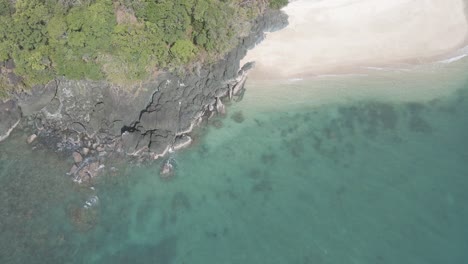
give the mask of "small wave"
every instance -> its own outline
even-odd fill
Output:
[[[301,81],[304,79],[302,78],[291,78],[287,80],[290,82],[294,82]]]
[[[91,196],[87,201],[86,199],[84,206],[82,206],[86,209],[90,208],[94,206],[98,205],[99,201],[99,198],[95,195],[93,196]]]
[[[437,62],[440,63],[447,64],[455,62],[464,58],[468,56],[468,54],[463,54],[461,55],[460,55],[447,59],[439,61]]]
[[[381,67],[369,66],[365,66],[361,67],[362,69],[378,71],[408,71],[411,69],[408,69],[408,65],[404,65],[404,66],[398,68],[392,67]]]
[[[370,70],[377,70],[381,71],[382,70],[386,70],[386,68],[378,67],[362,67],[362,68]]]
[[[317,75],[316,78],[327,78],[344,77],[355,77],[364,76],[368,76],[368,74],[356,73],[344,73],[342,74],[325,74]]]

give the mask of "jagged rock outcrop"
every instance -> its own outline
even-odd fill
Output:
[[[102,81],[76,81],[57,79],[43,87],[35,87],[29,95],[21,94],[16,100],[9,103],[15,109],[21,109],[24,116],[34,125],[35,133],[40,137],[53,137],[59,139],[54,141],[55,146],[72,152],[84,148],[89,149],[90,154],[103,155],[110,152],[124,153],[130,155],[147,155],[152,158],[161,157],[172,149],[176,149],[191,143],[191,138],[187,135],[202,118],[214,110],[223,111],[224,107],[221,101],[224,98],[233,96],[241,92],[248,70],[254,65],[249,63],[240,69],[240,62],[248,50],[264,39],[264,32],[277,30],[287,25],[287,15],[278,11],[269,11],[256,21],[249,36],[243,39],[239,45],[216,64],[199,68],[195,73],[187,73],[182,77],[169,73],[162,73],[155,80],[124,89]],[[0,110],[1,120],[0,124],[8,123],[8,127],[18,120],[13,113],[6,123],[3,116],[6,112]],[[0,126],[0,136],[6,129]]]

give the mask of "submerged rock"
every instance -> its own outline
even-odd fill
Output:
[[[99,204],[99,200],[98,196],[94,195],[93,195],[86,200],[84,205],[83,208],[88,209],[92,207],[97,206]]]
[[[98,211],[96,208],[92,207],[91,208],[87,207],[78,207],[71,209],[69,213],[69,216],[74,227],[78,229],[78,230],[82,232],[86,232],[92,229],[98,222]]]
[[[27,143],[30,144],[34,142],[37,138],[37,135],[35,134],[30,135],[27,139]]]
[[[238,111],[234,113],[231,117],[236,123],[242,123],[245,119],[241,111]]]
[[[91,183],[94,178],[98,176],[101,171],[105,168],[105,166],[97,161],[94,161],[87,159],[81,163],[80,166],[76,167],[75,166],[71,169],[69,174],[73,175],[73,181],[79,183],[84,183],[88,184]]]
[[[163,179],[168,179],[173,177],[174,175],[174,166],[172,163],[171,159],[167,159],[163,164],[160,173],[160,177]]]

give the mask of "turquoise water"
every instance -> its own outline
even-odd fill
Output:
[[[370,264],[393,263],[468,263],[468,257],[468,137],[468,88],[468,82],[462,78],[457,82],[461,90],[450,95],[425,102],[392,102],[381,99],[358,99],[320,105],[304,104],[270,110],[246,110],[245,102],[232,105],[226,118],[204,129],[192,148],[172,155],[176,163],[176,176],[168,181],[157,176],[161,164],[136,166],[117,164],[118,171],[101,177],[93,186],[76,186],[65,173],[71,166],[69,161],[40,147],[32,149],[24,143],[26,136],[18,132],[0,146],[0,263],[154,263],[163,264],[252,263],[331,264],[354,263]],[[83,208],[84,203],[96,195],[100,202],[88,209]],[[442,82],[433,85],[446,85]]]

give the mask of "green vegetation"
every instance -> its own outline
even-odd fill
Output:
[[[13,85],[14,84],[9,83],[6,76],[2,75],[0,75],[0,100],[4,100],[8,99],[11,93],[17,91],[21,90],[23,88],[21,84],[17,84]]]
[[[23,77],[27,85],[44,83],[58,76],[64,76],[70,79],[106,79],[112,82],[130,82],[145,79],[158,69],[173,69],[186,66],[196,61],[212,61],[219,58],[236,44],[240,36],[246,35],[250,28],[249,22],[264,10],[268,4],[271,8],[280,8],[287,0],[256,1],[248,0],[84,0],[78,1],[56,0],[0,0],[0,62],[12,59],[16,66],[13,72]]]
[[[288,4],[288,0],[271,0],[270,3],[270,7],[275,9],[279,9],[287,5]]]

